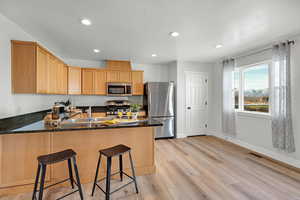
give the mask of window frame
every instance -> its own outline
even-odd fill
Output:
[[[236,67],[235,71],[236,70],[237,70],[239,75],[239,105],[238,103],[239,108],[234,110],[236,113],[241,114],[247,116],[262,116],[263,118],[271,116],[271,103],[270,105],[271,99],[270,93],[271,77],[272,79],[271,74],[272,60],[265,60],[263,61],[247,65],[243,65],[239,67]],[[264,64],[268,65],[268,72],[269,92],[269,112],[265,113],[266,112],[250,111],[244,110],[244,99],[245,83],[244,85],[245,80],[244,73],[247,69],[258,66],[259,65],[264,65]],[[234,105],[235,107],[235,102]]]

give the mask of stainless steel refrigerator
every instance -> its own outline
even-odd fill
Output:
[[[145,84],[145,91],[144,104],[146,104],[148,115],[149,118],[163,123],[163,126],[156,128],[155,138],[170,138],[175,137],[175,87],[173,82],[149,82]]]

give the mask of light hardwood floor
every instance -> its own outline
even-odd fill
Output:
[[[156,160],[157,172],[153,175],[138,177],[138,181],[140,192],[138,195],[134,193],[134,189],[133,185],[113,194],[111,199],[126,199],[162,200],[167,199],[186,200],[190,199],[201,200],[300,200],[300,174],[290,169],[284,167],[264,158],[261,158],[251,155],[248,150],[210,136],[168,140],[160,140],[156,141]],[[70,190],[65,188],[60,188],[47,191],[44,200],[52,200]],[[84,185],[85,200],[100,199],[104,199],[104,195],[98,190],[93,198],[90,196],[91,190],[91,184]],[[28,193],[15,196],[0,197],[0,200],[26,200],[31,199],[31,193]],[[79,200],[78,193],[65,199]],[[117,187],[120,181],[113,181],[112,187]]]

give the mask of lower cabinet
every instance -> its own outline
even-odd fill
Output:
[[[0,135],[0,197],[12,194],[28,192],[32,191],[37,171],[38,162],[37,157],[41,155],[49,154],[71,148],[77,153],[77,160],[81,183],[89,183],[93,181],[97,161],[99,154],[99,150],[120,144],[123,144],[131,147],[137,175],[145,175],[155,173],[154,150],[154,127],[137,127],[133,128],[84,130],[56,132],[49,132],[27,133]],[[67,162],[61,162],[51,165],[47,165],[46,176],[47,185],[60,181],[68,177]],[[131,171],[129,163],[128,154],[124,158],[124,171],[131,176]],[[113,159],[112,171],[115,172],[119,167],[116,158]],[[101,176],[105,176],[105,159],[101,164]],[[69,186],[68,181],[65,185]]]
[[[0,165],[1,163],[0,172],[0,188],[29,184],[33,183],[35,182],[36,172],[38,164],[37,159],[38,156],[51,153],[51,133],[47,133],[39,134],[33,133],[31,134],[23,134],[1,135],[0,138]],[[50,180],[50,173],[48,173],[46,179],[46,180]]]

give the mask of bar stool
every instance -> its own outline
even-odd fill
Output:
[[[72,149],[68,149],[63,151],[46,155],[39,156],[37,159],[38,161],[38,166],[36,178],[33,193],[32,200],[36,200],[36,193],[39,192],[39,195],[38,200],[42,200],[43,198],[43,193],[44,189],[46,189],[55,185],[65,182],[69,180],[72,187],[74,190],[74,183],[77,185],[78,189],[63,196],[57,199],[61,199],[66,197],[76,192],[79,192],[81,200],[83,200],[83,195],[80,180],[77,166],[76,161],[76,154]],[[67,159],[68,164],[69,174],[69,178],[54,184],[44,187],[46,172],[47,165],[54,164],[59,162],[66,161]],[[76,177],[76,182],[73,177],[72,166],[72,162],[73,160],[73,164]],[[41,174],[40,187],[39,191],[38,189],[37,191],[38,184],[40,177],[40,173]]]
[[[131,153],[131,148],[124,145],[118,145],[113,147],[105,149],[99,151],[99,156],[96,171],[93,187],[92,192],[92,197],[94,194],[95,189],[96,185],[103,193],[105,193],[106,200],[109,200],[111,194],[127,186],[132,183],[136,184],[135,185],[136,193],[138,193],[138,189],[137,184],[134,168]],[[116,175],[116,174],[120,174],[120,178],[122,182],[123,180],[123,174],[132,179],[132,181],[122,186],[111,192],[110,189],[110,182],[111,176]],[[98,180],[98,174],[101,161],[101,157],[102,155],[107,157],[107,176],[102,179]],[[122,159],[123,154],[127,153],[128,152],[129,154],[129,158],[132,172],[132,176],[130,176],[123,171],[123,157]],[[119,156],[119,165],[120,171],[113,174],[111,174],[111,165],[112,157],[114,157],[115,156]],[[106,189],[105,191],[96,183],[106,179]]]

